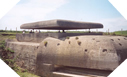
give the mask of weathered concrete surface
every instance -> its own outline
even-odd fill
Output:
[[[40,46],[43,48],[41,48],[36,52],[38,52],[37,61],[37,69],[36,67],[37,71],[36,69],[38,75],[43,76],[43,75],[47,77],[51,77],[50,74],[51,76],[51,71],[55,70],[53,69],[54,65],[53,64],[45,63],[45,59],[46,59],[51,62],[51,61],[55,61],[55,58],[56,54],[55,53],[57,49],[58,43],[62,40],[60,40],[53,38],[47,38],[47,40],[42,41],[40,44]],[[47,52],[51,52],[47,55],[45,53]],[[47,42],[47,45],[45,45],[45,42]],[[50,70],[47,70],[48,67]],[[51,68],[52,66],[52,70]]]
[[[106,77],[112,72],[110,71],[99,70],[89,69],[83,68],[79,68],[75,67],[77,68],[73,67],[59,66],[60,67],[55,67],[55,70],[52,72],[54,77],[62,77],[62,76],[65,77]],[[56,76],[54,76],[54,75],[55,75]]]
[[[59,72],[53,72],[53,75],[50,77],[106,77],[108,76],[104,76],[92,75],[79,75],[67,73]]]
[[[24,34],[16,34],[16,39],[20,42],[38,42],[38,43],[42,42],[45,38],[49,37],[58,38],[56,39],[66,38],[68,36],[75,36],[88,35],[102,35],[102,33],[26,33]]]
[[[127,39],[126,37],[116,36],[77,36],[78,38],[77,40],[76,37],[72,37],[69,39],[64,40],[66,41],[56,41],[56,39],[52,38],[47,38],[43,41],[41,43],[38,50],[37,61],[41,63],[45,63],[49,64],[58,65],[74,67],[83,68],[95,69],[104,70],[113,70],[122,62],[127,58]],[[44,45],[44,41],[46,41],[48,42],[47,46]],[[39,67],[38,63],[37,64]],[[80,41],[80,45],[79,43]]]
[[[11,41],[7,41],[9,42],[6,42],[6,47],[7,47],[15,51],[14,56],[16,58],[16,62],[20,67],[28,70],[33,73],[37,72],[35,71],[36,67],[36,53],[37,55],[36,51],[38,48],[39,47],[39,43],[32,43],[28,42],[30,43],[24,42]]]
[[[99,23],[85,22],[74,21],[66,20],[50,20],[46,21],[42,21],[31,23],[27,23],[20,26],[21,29],[48,29],[57,30],[61,30],[76,29],[90,29],[99,28],[103,28],[103,25]]]
[[[76,36],[70,37],[70,38],[63,41],[55,38],[49,37],[45,39],[40,43],[25,42],[11,41],[9,40],[7,43],[7,47],[8,47],[15,51],[15,57],[18,57],[17,62],[20,66],[29,70],[37,74],[41,76],[56,77],[61,76],[59,75],[53,74],[53,72],[57,72],[55,66],[65,66],[67,67],[78,68],[73,70],[81,71],[76,69],[80,68],[83,69],[89,68],[87,69],[106,70],[110,70],[112,71],[127,58],[127,37],[117,36],[111,36],[89,35],[85,35],[83,36]]]

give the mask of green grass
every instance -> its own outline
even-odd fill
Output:
[[[90,33],[87,31],[66,31],[66,33]]]
[[[21,77],[41,77],[27,72],[21,73],[23,72],[17,72],[17,74]]]
[[[114,33],[117,35],[126,36],[127,36],[127,31],[115,31]]]
[[[6,31],[0,30],[0,41],[3,40],[10,39],[14,39],[15,38],[17,33],[21,33],[21,31],[16,31],[18,32],[14,31]]]
[[[127,38],[127,30],[123,31],[119,31],[111,32],[109,34],[105,32],[103,32],[103,35],[108,35],[121,36],[126,36]]]

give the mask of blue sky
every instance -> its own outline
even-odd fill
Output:
[[[9,31],[10,29],[15,30],[17,26],[18,30],[20,30],[20,25],[26,23],[39,21],[55,19],[63,19],[79,21],[94,22],[98,22],[103,24],[104,25],[104,29],[99,30],[104,32],[108,29],[110,29],[110,31],[116,31],[121,29],[122,28],[123,30],[127,30],[127,22],[121,15],[112,5],[108,0],[20,0],[20,2],[14,7],[1,19],[0,20],[0,29],[5,29],[6,26]]]
[[[121,14],[110,4],[108,0],[69,0],[69,2],[64,5],[63,6],[59,8],[55,11],[46,16],[47,19],[53,18],[52,19],[56,18],[60,19],[59,18],[67,19],[76,20],[80,20],[78,21],[83,20],[87,21],[96,20],[105,19],[110,18],[121,17]]]

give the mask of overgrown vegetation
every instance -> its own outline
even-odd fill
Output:
[[[14,66],[15,60],[14,57],[14,53],[13,55],[14,51],[9,48],[6,48],[5,45],[5,41],[0,41],[0,52],[1,54],[0,55],[2,60],[8,64],[13,70]]]
[[[14,51],[9,48],[6,48],[5,45],[5,40],[8,39],[15,39],[16,32],[17,33],[22,33],[22,31],[16,31],[18,32],[14,31],[8,31],[0,30],[0,58],[8,65],[15,71],[18,72],[16,73],[20,75],[20,77],[40,77],[30,73],[25,69],[20,68],[16,63],[16,59],[18,58],[18,55],[15,59],[14,56]]]
[[[4,50],[5,48],[5,41],[3,40],[4,41],[0,41],[0,49]]]
[[[38,76],[37,76],[28,72],[26,69],[20,68],[16,63],[16,59],[19,57],[14,58],[14,51],[9,48],[6,48],[5,45],[5,41],[3,40],[4,41],[0,41],[0,58],[8,65],[15,71],[21,76],[19,77],[40,77]]]

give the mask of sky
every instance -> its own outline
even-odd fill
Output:
[[[35,22],[40,21],[56,19],[74,20],[75,21],[93,22],[103,23],[104,27],[103,29],[99,29],[97,30],[106,32],[109,29],[110,32],[115,31],[122,30],[120,29],[127,30],[127,22],[124,18],[113,6],[108,0],[20,0],[20,2],[13,7],[4,17],[0,19],[0,30],[5,29],[6,26],[8,30],[16,30],[16,26],[18,30],[21,30],[20,27],[22,24],[27,23]]]

